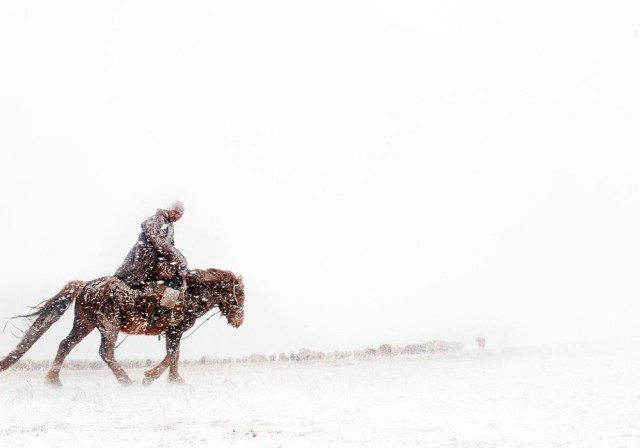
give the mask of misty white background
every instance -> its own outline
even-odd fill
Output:
[[[193,267],[219,267],[244,275],[246,287],[246,322],[238,331],[214,319],[183,344],[183,357],[242,355],[257,352],[288,352],[304,346],[325,351],[450,338],[471,345],[480,334],[494,347],[639,335],[640,207],[639,169],[640,37],[637,24],[640,8],[635,2],[612,1],[447,1],[379,1],[87,2],[0,2],[0,232],[2,236],[0,315],[6,319],[53,295],[70,279],[90,279],[113,273],[135,242],[141,221],[176,198],[186,203],[186,214],[176,225],[176,243]],[[49,359],[70,327],[70,311],[26,356]],[[158,357],[165,347],[154,338],[130,338],[117,350],[120,357]],[[75,349],[73,357],[98,358],[96,333]],[[0,339],[2,355],[17,344],[8,327]]]

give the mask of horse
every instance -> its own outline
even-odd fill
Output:
[[[96,328],[101,336],[99,354],[114,374],[119,383],[123,385],[133,384],[131,380],[114,356],[117,338],[120,332],[132,335],[164,335],[166,339],[166,355],[160,363],[144,372],[143,384],[150,385],[169,367],[169,381],[176,384],[185,382],[178,373],[178,364],[180,345],[183,334],[193,326],[197,319],[216,307],[232,327],[237,328],[242,325],[244,318],[244,285],[241,277],[227,271],[214,269],[196,270],[189,271],[186,277],[186,288],[181,309],[170,315],[157,315],[156,293],[148,289],[132,288],[119,278],[110,276],[98,278],[87,282],[71,281],[56,295],[38,305],[33,313],[18,317],[28,318],[32,321],[15,349],[0,361],[0,373],[15,364],[52,325],[61,317],[75,300],[75,314],[72,329],[68,335],[60,344],[55,358],[45,377],[45,383],[56,386],[62,386],[59,376],[64,360],[75,346]]]
[[[477,337],[476,340],[477,345],[480,350],[484,350],[486,343],[486,341],[484,337]]]

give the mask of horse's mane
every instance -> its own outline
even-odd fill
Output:
[[[234,281],[238,279],[231,271],[227,271],[216,269],[210,268],[212,269],[195,269],[188,272],[187,279],[191,281],[204,283],[213,282],[230,282]]]

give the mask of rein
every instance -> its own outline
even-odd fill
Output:
[[[122,341],[119,342],[114,348],[114,350],[118,348],[118,347],[131,335],[127,334]]]
[[[183,340],[188,338],[194,334],[198,329],[213,317],[221,313],[221,312],[220,308],[219,310],[211,315],[204,321],[200,324],[192,331],[187,335],[181,338]]]

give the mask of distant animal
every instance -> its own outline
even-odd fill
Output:
[[[476,343],[477,343],[479,349],[484,350],[486,343],[486,342],[485,338],[481,337],[477,337],[476,339]]]
[[[187,285],[182,311],[173,316],[159,316],[152,321],[157,303],[155,295],[146,293],[142,290],[132,288],[116,277],[102,277],[88,282],[76,281],[69,282],[57,295],[39,305],[33,313],[22,316],[33,320],[16,348],[0,361],[0,371],[4,371],[17,362],[50,327],[58,320],[75,300],[75,316],[71,332],[60,344],[56,357],[45,378],[45,383],[61,386],[59,375],[64,360],[75,346],[96,328],[101,333],[100,355],[122,385],[133,382],[114,357],[114,353],[119,332],[137,335],[164,335],[166,339],[166,355],[161,362],[144,373],[143,384],[152,384],[168,367],[170,382],[184,382],[178,372],[179,349],[182,336],[198,319],[216,306],[229,324],[237,329],[242,324],[244,317],[244,285],[242,279],[229,271],[207,269],[190,271],[186,278]]]

